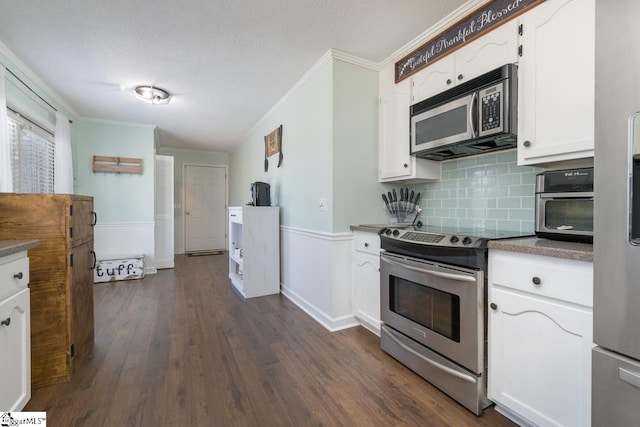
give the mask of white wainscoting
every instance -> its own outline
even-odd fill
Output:
[[[329,330],[334,331],[359,325],[359,323],[353,315],[352,268],[352,256],[353,234],[349,232],[341,233],[327,233],[281,226],[281,290],[283,294]]]
[[[140,255],[144,255],[145,269],[145,274],[151,274],[157,272],[155,257],[155,222],[135,222],[133,223],[98,223],[94,228],[94,249],[98,260],[125,258],[129,256]]]

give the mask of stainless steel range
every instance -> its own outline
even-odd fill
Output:
[[[519,237],[530,235],[517,232],[474,231],[427,226],[423,227],[399,228],[389,227],[380,231],[382,253],[380,266],[381,288],[381,348],[425,379],[479,416],[490,403],[486,396],[487,345],[487,244],[489,240]]]

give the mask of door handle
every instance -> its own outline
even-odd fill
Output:
[[[397,262],[384,257],[382,259],[383,261],[400,268],[404,268],[420,273],[422,273],[442,278],[447,279],[459,281],[471,282],[476,283],[476,277],[459,274],[439,272],[420,268]]]
[[[621,380],[626,382],[638,388],[640,388],[640,374],[633,372],[630,371],[620,367],[619,370],[619,377]]]

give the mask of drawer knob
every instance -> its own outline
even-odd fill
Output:
[[[464,78],[463,74],[460,74],[457,76],[458,80],[462,80]]]
[[[530,147],[531,145],[531,141],[527,140],[523,142],[523,146],[526,147]]]
[[[496,310],[498,308],[497,304],[493,303],[492,304],[491,302],[490,307],[492,310]]]
[[[542,284],[541,283],[541,279],[539,277],[535,276],[532,279],[533,284],[538,285]]]
[[[451,79],[447,79],[446,84],[449,85],[453,82],[452,81]]]
[[[5,319],[7,320],[4,320],[0,321],[0,325],[9,326],[11,322],[11,320],[9,316],[8,318]]]
[[[15,273],[13,277],[19,280],[20,280],[24,277],[22,272],[20,272],[16,274]]]
[[[365,249],[366,248],[370,247],[369,246],[369,245],[366,241],[364,244]]]

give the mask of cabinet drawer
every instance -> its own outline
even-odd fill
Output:
[[[491,284],[527,292],[538,295],[557,299],[582,305],[589,307],[593,307],[593,264],[589,262],[570,260],[544,256],[495,251],[490,251],[490,276]]]
[[[27,257],[21,256],[21,257],[5,263],[0,264],[0,299],[13,294],[22,289],[26,288],[29,282],[29,261]]]
[[[357,251],[368,253],[374,255],[379,255],[380,249],[380,239],[378,235],[373,233],[365,232],[355,232],[354,249]]]
[[[232,222],[242,224],[242,216],[243,212],[241,208],[236,208],[232,209],[229,209],[229,221]]]

